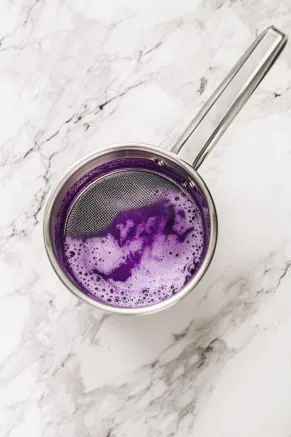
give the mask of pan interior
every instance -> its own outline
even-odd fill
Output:
[[[175,178],[163,169],[143,165],[137,166],[135,161],[128,159],[112,167],[108,173],[98,174],[85,184],[74,196],[63,222],[61,247],[63,267],[81,291],[108,305],[127,308],[135,308],[153,305],[165,300],[178,293],[195,275],[203,262],[208,245],[209,235],[207,209],[200,194],[195,187],[186,187],[181,184],[181,179]]]

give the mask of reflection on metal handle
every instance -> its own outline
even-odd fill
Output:
[[[226,78],[203,107],[173,147],[172,151],[178,154],[187,161],[190,155],[193,166],[196,171],[237,114],[252,94],[270,68],[277,58],[287,42],[287,36],[273,27],[270,27],[260,34],[234,67]]]

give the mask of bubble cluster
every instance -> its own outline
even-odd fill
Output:
[[[180,291],[183,286],[193,277],[201,264],[204,254],[204,228],[201,213],[197,205],[182,192],[177,195],[177,190],[157,190],[158,199],[155,204],[140,208],[119,213],[108,228],[102,233],[81,238],[74,238],[69,235],[65,238],[64,252],[67,264],[76,281],[81,289],[108,305],[123,307],[142,307],[156,304],[167,299]]]

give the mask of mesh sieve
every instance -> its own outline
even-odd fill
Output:
[[[139,170],[123,170],[105,176],[95,181],[81,193],[75,202],[68,215],[66,224],[65,233],[75,238],[83,237],[101,232],[107,228],[118,214],[127,211],[155,204],[159,199],[163,197],[163,190],[170,190],[178,194],[182,191],[176,184],[165,177],[149,171]]]

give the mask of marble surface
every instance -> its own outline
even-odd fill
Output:
[[[2,0],[0,6],[0,181],[0,246],[0,436],[5,437],[150,437],[246,437],[291,437],[291,193],[291,43],[200,170],[214,197],[219,217],[219,240],[213,263],[198,287],[181,303],[165,312],[141,318],[128,318],[104,315],[73,297],[57,279],[47,260],[42,239],[42,222],[45,202],[52,186],[71,164],[88,153],[112,143],[132,141],[156,144],[168,149],[259,31],[272,23],[291,35],[291,5],[289,0],[183,0],[126,0],[88,1],[68,0]]]

